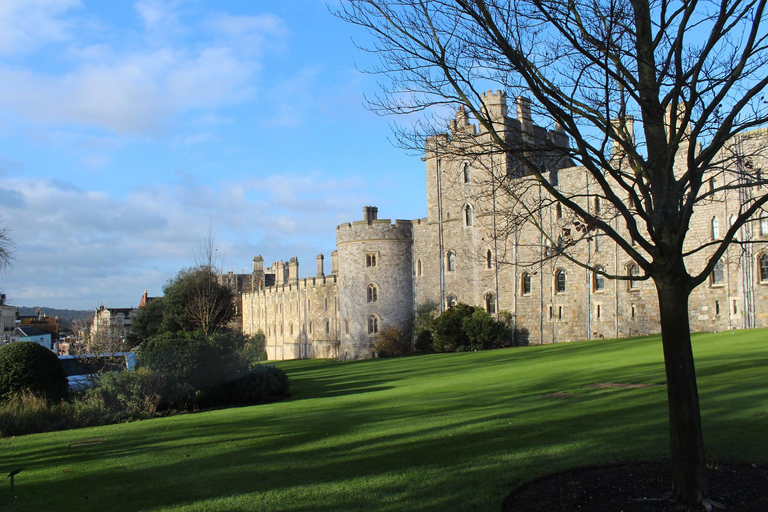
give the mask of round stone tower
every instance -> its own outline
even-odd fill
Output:
[[[341,329],[339,357],[344,360],[371,357],[378,334],[385,328],[393,326],[399,328],[407,340],[411,339],[413,313],[412,248],[412,222],[404,220],[378,220],[376,207],[363,207],[364,220],[338,225],[337,230],[339,311],[340,315]]]

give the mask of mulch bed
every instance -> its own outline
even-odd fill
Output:
[[[540,478],[522,485],[507,496],[502,505],[502,512],[700,512],[705,509],[700,506],[692,508],[679,505],[669,500],[672,485],[669,461],[661,461],[572,470]],[[710,500],[726,506],[727,512],[768,512],[768,467],[751,464],[724,464],[714,464],[708,471]]]

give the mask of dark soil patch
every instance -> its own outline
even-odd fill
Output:
[[[540,478],[522,485],[507,496],[502,505],[502,512],[700,512],[705,509],[700,506],[692,508],[679,505],[669,500],[671,489],[671,472],[669,462],[664,461],[572,470]],[[725,505],[727,512],[768,512],[768,468],[751,464],[718,464],[708,470],[709,494],[712,501]]]

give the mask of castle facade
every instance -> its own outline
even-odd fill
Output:
[[[243,331],[248,334],[264,331],[269,359],[372,357],[374,342],[382,328],[394,326],[410,336],[417,306],[434,302],[440,312],[458,302],[481,306],[493,315],[509,311],[520,343],[544,343],[659,333],[658,300],[653,282],[641,279],[640,268],[609,237],[580,229],[580,223],[558,204],[508,155],[471,151],[467,148],[487,145],[490,134],[470,122],[466,112],[459,110],[447,133],[426,140],[427,218],[412,220],[383,220],[375,207],[363,207],[363,219],[336,227],[337,247],[331,254],[331,274],[325,275],[323,254],[318,256],[316,277],[299,279],[297,258],[265,268],[262,256],[254,257],[251,291],[242,294]],[[693,331],[714,331],[768,326],[768,218],[758,217],[741,228],[734,242],[704,284],[692,291],[689,306],[690,324]],[[750,194],[767,194],[762,187],[721,187],[734,178],[726,167],[709,175],[710,199],[697,206],[686,244],[692,247],[705,247],[685,260],[691,272],[703,267],[715,248],[708,249],[707,242],[716,242],[728,229]],[[536,156],[551,182],[621,233],[621,219],[602,198],[593,177],[562,155],[545,151]],[[532,123],[528,99],[516,99],[516,117],[508,116],[506,96],[500,92],[484,94],[485,106],[506,135],[528,145],[551,141],[552,147],[567,144],[567,136],[559,130],[547,130]],[[768,135],[759,129],[737,142],[753,149],[767,143]],[[566,238],[573,258],[603,272],[597,273],[559,255],[556,246]],[[766,165],[760,151],[753,151],[749,166],[757,172]],[[621,159],[621,151],[615,147],[612,158]],[[621,276],[625,279],[607,279],[605,275]]]

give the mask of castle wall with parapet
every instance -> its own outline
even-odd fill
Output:
[[[320,277],[311,277],[242,294],[243,332],[249,336],[261,331],[265,334],[268,360],[276,360],[306,358],[330,358],[337,357],[340,328],[338,310],[338,277],[332,274]]]

